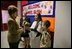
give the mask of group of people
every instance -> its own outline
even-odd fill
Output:
[[[26,13],[24,14],[20,21],[20,26],[22,27],[19,27],[15,19],[16,19],[17,15],[17,11],[18,11],[17,7],[13,6],[15,5],[10,5],[8,8],[8,12],[10,17],[8,21],[8,41],[10,48],[18,48],[19,42],[22,41],[23,41],[25,48],[51,48],[51,37],[49,29],[48,29],[50,25],[50,22],[47,20],[43,22],[41,16],[41,14],[39,13],[36,14],[34,18],[36,19],[34,21],[31,26],[30,20],[27,16],[26,14],[28,13]]]

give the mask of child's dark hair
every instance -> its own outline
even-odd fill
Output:
[[[46,20],[44,24],[47,28],[50,27],[50,21]]]
[[[38,19],[41,21],[42,21],[41,14],[40,13],[36,14],[38,15]]]

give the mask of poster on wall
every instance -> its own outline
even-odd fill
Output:
[[[42,16],[43,15],[54,15],[53,11],[54,9],[54,1],[39,1],[41,2],[32,3],[34,4],[29,4],[25,6],[23,6],[23,13],[27,12],[27,15],[35,15],[37,13],[35,12],[40,12]]]

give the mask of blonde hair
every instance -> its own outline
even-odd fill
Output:
[[[11,15],[19,10],[18,9],[16,6],[12,5],[11,4],[8,8],[8,12],[10,16]]]

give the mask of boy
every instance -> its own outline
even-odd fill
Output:
[[[40,48],[51,48],[51,35],[49,33],[48,29],[50,25],[50,22],[48,20],[44,22],[43,26],[42,35],[40,43]]]

